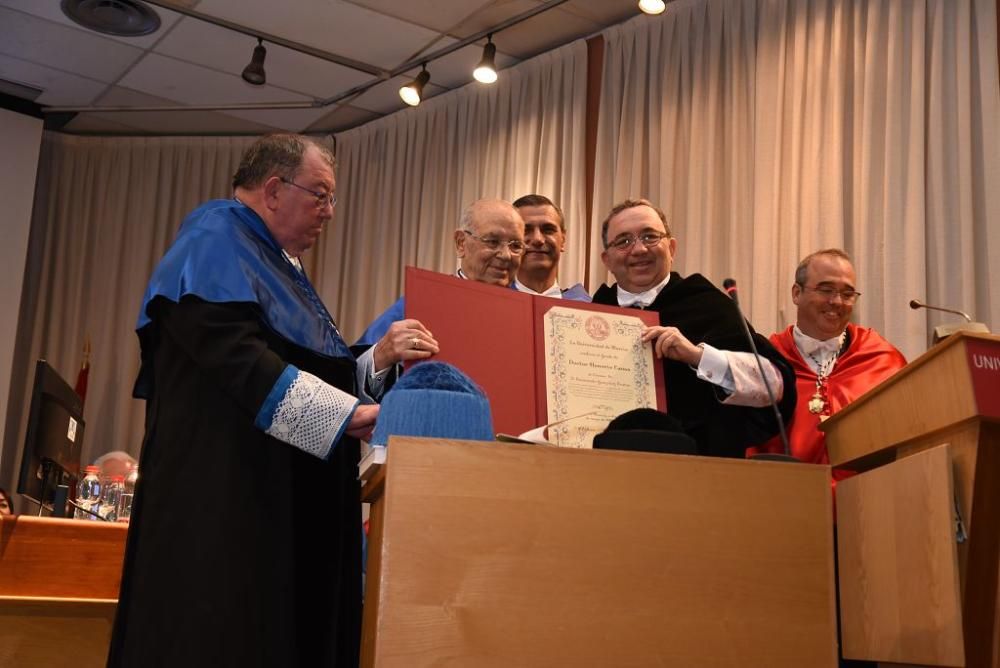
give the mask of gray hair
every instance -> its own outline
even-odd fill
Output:
[[[311,146],[317,148],[323,158],[333,170],[335,166],[335,157],[329,149],[315,140],[302,135],[287,133],[276,133],[263,136],[254,142],[243,155],[232,182],[233,190],[239,187],[252,188],[260,186],[268,179],[275,175],[291,181],[297,174],[306,150]]]
[[[475,201],[464,208],[461,214],[459,222],[459,229],[471,231],[474,224],[477,221],[482,210],[495,207],[513,212],[520,221],[520,214],[517,209],[506,200],[489,198],[483,198]]]
[[[103,467],[104,463],[110,460],[117,460],[122,461],[129,465],[136,465],[138,464],[137,460],[125,451],[118,450],[108,452],[100,456],[94,462],[94,466]]]

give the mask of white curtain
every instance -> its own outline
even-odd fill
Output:
[[[474,84],[423,102],[418,108],[401,112],[338,135],[337,218],[318,243],[314,279],[321,293],[338,316],[346,336],[352,341],[377,314],[403,294],[403,268],[409,265],[451,273],[457,266],[452,238],[463,208],[478,198],[497,197],[510,201],[529,192],[547,195],[564,209],[568,232],[567,249],[560,266],[560,283],[565,286],[584,280],[586,258],[585,183],[586,43],[579,41],[503,71],[497,84],[489,87]]]
[[[11,486],[14,482],[25,432],[35,358],[45,358],[72,386],[76,381],[86,338],[92,342],[91,369],[84,413],[83,461],[88,462],[105,451],[120,449],[138,455],[144,424],[144,402],[130,398],[138,368],[139,350],[134,330],[143,293],[151,271],[171,242],[183,216],[204,200],[231,195],[231,179],[241,155],[254,138],[115,138],[83,137],[46,133],[43,137],[21,307],[0,480]]]
[[[739,281],[743,305],[757,329],[767,334],[795,321],[790,289],[795,266],[803,255],[823,247],[841,246],[854,256],[862,298],[854,310],[857,322],[878,328],[911,359],[926,348],[929,328],[943,321],[939,315],[911,312],[906,305],[912,297],[971,311],[990,326],[1000,326],[1000,304],[992,287],[1000,273],[1000,92],[997,64],[996,8],[993,0],[681,0],[656,19],[642,17],[607,31],[597,152],[595,199],[591,233],[597,236],[604,215],[617,200],[643,195],[664,207],[679,239],[678,271],[702,273],[719,285],[728,276]],[[596,256],[589,266],[593,284],[606,279],[606,272]]]

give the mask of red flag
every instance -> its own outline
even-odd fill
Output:
[[[89,362],[90,348],[91,349],[89,337],[85,340],[83,360],[81,367],[79,371],[75,387],[75,391],[81,399],[81,408],[85,402],[87,390],[90,366]]]

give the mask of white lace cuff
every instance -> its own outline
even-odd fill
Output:
[[[255,425],[273,437],[316,457],[326,459],[341,436],[359,402],[357,398],[330,385],[313,375],[289,365],[277,380],[256,417]]]

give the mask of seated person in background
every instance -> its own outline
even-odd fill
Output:
[[[454,234],[455,249],[461,266],[456,273],[458,277],[509,288],[515,278],[525,250],[524,237],[524,222],[518,212],[511,204],[499,199],[482,199],[474,202],[463,211],[459,225]],[[363,347],[373,345],[387,332],[392,324],[404,320],[405,300],[401,297],[369,325],[354,346]]]
[[[566,289],[561,289],[558,283],[559,262],[565,249],[566,231],[563,211],[546,197],[538,194],[530,194],[518,198],[513,204],[520,214],[525,223],[525,252],[513,286],[519,291],[556,298],[563,298],[588,302],[592,299],[580,283]]]
[[[130,469],[138,465],[137,460],[124,451],[117,450],[103,454],[94,461],[94,465],[100,469],[100,477],[104,479],[116,476],[126,476]]]
[[[672,236],[663,212],[646,199],[626,200],[614,207],[602,225],[603,262],[618,282],[612,286],[603,285],[594,295],[593,302],[657,310],[661,325],[644,329],[642,339],[653,343],[655,355],[663,360],[669,414],[680,420],[686,432],[697,441],[700,455],[744,457],[746,443],[763,443],[779,431],[759,370],[740,322],[742,316],[733,301],[700,274],[683,277],[671,270],[678,243]],[[790,416],[795,405],[794,375],[786,360],[761,336],[754,332],[754,341],[783,416]]]
[[[15,514],[13,501],[12,499],[5,489],[0,488],[0,515],[11,515]]]
[[[805,463],[829,464],[824,433],[817,428],[821,422],[907,364],[902,354],[873,329],[862,327],[849,322],[857,298],[855,270],[848,255],[840,249],[825,249],[810,254],[798,264],[792,289],[792,297],[797,309],[796,324],[770,337],[770,341],[789,361],[795,371],[798,401],[788,432],[792,454]],[[782,443],[776,439],[747,452],[782,452]],[[834,471],[834,479],[846,478],[850,472]]]

